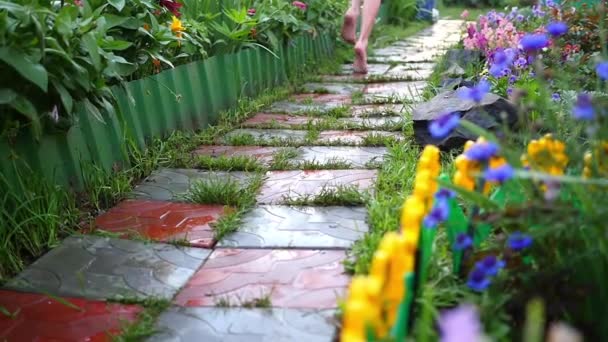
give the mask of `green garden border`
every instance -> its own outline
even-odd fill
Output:
[[[45,133],[38,142],[25,130],[10,144],[6,141],[0,142],[0,173],[9,180],[16,180],[13,164],[13,160],[24,160],[32,170],[57,184],[81,189],[83,185],[81,167],[83,161],[90,161],[110,172],[114,166],[125,167],[128,159],[126,147],[128,140],[133,140],[141,149],[151,138],[165,136],[176,130],[187,130],[202,129],[216,123],[220,112],[234,106],[240,96],[255,96],[268,88],[285,83],[290,70],[299,70],[306,61],[318,61],[332,55],[334,39],[327,35],[302,35],[275,51],[275,55],[261,48],[242,50],[236,53],[214,56],[208,59],[179,66],[142,79],[127,83],[123,87],[115,86],[112,91],[116,98],[116,115],[105,119],[105,123],[96,120],[79,105],[76,123],[66,132]]]

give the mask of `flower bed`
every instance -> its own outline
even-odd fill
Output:
[[[529,9],[514,9],[508,13],[490,12],[466,28],[465,48],[480,50],[485,58],[482,75],[468,75],[477,78],[477,86],[458,90],[462,99],[478,103],[490,92],[509,97],[519,110],[520,124],[513,130],[486,131],[450,112],[429,126],[432,135],[439,140],[459,126],[480,136],[479,140],[468,142],[460,155],[444,165],[440,176],[425,171],[431,147],[426,147],[419,161],[413,194],[403,203],[400,234],[388,233],[373,259],[370,274],[353,283],[345,308],[343,340],[383,340],[403,336],[404,329],[416,340],[481,341],[484,336],[494,340],[557,340],[566,336],[583,336],[589,340],[606,340],[608,330],[602,322],[607,313],[606,282],[608,278],[608,258],[605,220],[607,212],[608,124],[606,117],[608,78],[606,16],[603,7],[573,7],[549,3]],[[354,315],[365,302],[365,314]],[[400,295],[397,299],[390,297],[394,287]],[[417,245],[397,243],[401,241],[418,241]],[[399,311],[404,306],[409,307],[408,315]]]

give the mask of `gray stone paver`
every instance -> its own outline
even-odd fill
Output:
[[[93,299],[128,298],[142,298],[151,297],[171,299],[210,255],[210,249],[179,247],[168,244],[150,243],[93,236],[74,237],[64,239],[62,244],[39,259],[7,284],[7,288],[61,296],[81,297]]]
[[[383,161],[383,158],[387,151],[386,147],[358,147],[336,146],[305,146],[297,148],[298,156],[291,161],[295,162],[316,162],[320,164],[325,164],[332,161],[341,161],[349,163],[354,168],[362,168],[371,163],[379,163]]]
[[[334,318],[335,310],[301,310],[276,308],[270,309],[216,308],[211,307],[189,308],[172,307],[160,316],[158,323],[159,334],[149,339],[149,342],[163,342],[167,341],[180,342],[292,342],[300,341],[321,342],[332,342],[336,333]]]
[[[303,248],[320,249],[327,248],[331,249],[350,248],[353,243],[369,230],[365,221],[367,216],[365,207],[302,207],[280,206],[258,206],[244,217],[242,225],[237,232],[230,235],[219,241],[218,247],[253,248]]]
[[[231,180],[236,181],[244,185],[254,175],[246,172],[225,172],[205,171],[190,169],[160,169],[155,171],[141,183],[135,187],[130,197],[141,199],[146,199],[166,201],[181,201],[183,197],[189,190],[194,183],[198,181],[214,181]]]
[[[348,83],[307,83],[302,86],[306,92],[314,93],[317,92],[325,92],[331,94],[350,95],[354,93],[362,91],[365,86],[364,84]]]

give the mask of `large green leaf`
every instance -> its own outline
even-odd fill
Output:
[[[83,101],[84,107],[87,113],[93,115],[94,118],[103,123],[105,123],[105,121],[100,111],[99,110],[89,99],[85,98]]]
[[[27,118],[28,118],[32,126],[32,130],[36,138],[40,137],[41,131],[41,127],[39,115],[34,105],[26,98],[22,96],[17,96],[10,104],[13,109],[20,113]]]
[[[119,40],[102,40],[100,46],[101,44],[101,48],[105,50],[120,51],[124,50],[132,46],[132,43],[130,42]]]
[[[58,81],[56,83],[54,80],[53,85],[59,94],[64,107],[64,108],[68,114],[72,114],[73,103],[73,99],[72,97],[66,88]]]
[[[85,49],[89,54],[92,63],[95,69],[99,71],[101,68],[101,60],[98,49],[97,41],[92,31],[82,37],[82,41]]]
[[[78,15],[78,9],[74,6],[64,6],[59,12],[55,20],[55,30],[60,34],[64,36],[71,37],[73,34],[74,25],[74,21]]]
[[[48,89],[48,74],[43,65],[31,61],[27,55],[9,46],[0,47],[0,59],[12,67],[22,76],[37,86],[46,93]]]
[[[115,8],[120,12],[124,8],[125,4],[125,0],[108,0],[108,3]]]
[[[439,179],[438,182],[441,186],[452,190],[458,193],[462,198],[483,209],[492,210],[499,209],[499,205],[490,199],[483,195],[477,192],[468,190],[454,184],[446,180]]]

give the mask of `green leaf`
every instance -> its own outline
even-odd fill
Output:
[[[17,96],[10,104],[11,107],[17,111],[30,120],[30,121],[34,135],[37,139],[41,134],[41,128],[40,119],[37,111],[34,105],[26,98],[22,96]]]
[[[73,99],[72,97],[66,88],[59,82],[53,82],[53,85],[57,91],[60,96],[61,100],[63,104],[64,108],[68,114],[72,114],[73,104]]]
[[[120,12],[124,8],[125,4],[125,0],[108,0],[108,3],[115,8],[116,8],[116,10]]]
[[[111,41],[107,40],[102,40],[100,45],[102,49],[106,50],[117,51],[121,51],[129,48],[132,44],[133,43],[125,41],[119,40],[115,40]]]
[[[55,20],[55,28],[57,32],[61,35],[69,37],[73,36],[74,21],[78,14],[78,9],[74,6],[64,6],[59,12]]]
[[[494,210],[499,209],[499,205],[480,193],[468,190],[453,184],[450,182],[445,180],[439,179],[438,182],[441,186],[452,190],[458,193],[462,197],[483,209],[490,210]]]
[[[105,18],[106,24],[105,22],[105,27],[106,29],[110,29],[114,27],[123,25],[126,21],[130,19],[129,17],[125,17],[117,15],[109,14],[107,14],[103,16]]]
[[[8,104],[14,101],[17,96],[17,93],[11,89],[9,89],[3,88],[5,89],[0,89],[0,104]]]
[[[0,47],[0,59],[12,67],[22,76],[39,87],[42,91],[47,92],[48,88],[48,74],[45,68],[41,64],[32,62],[27,55],[11,47],[6,46],[4,47]]]
[[[101,60],[98,49],[97,41],[92,31],[82,37],[82,41],[84,46],[84,49],[88,52],[90,57],[91,57],[91,61],[95,69],[98,71],[101,69]]]
[[[99,110],[89,99],[85,98],[83,101],[84,107],[87,113],[92,115],[99,121],[103,123],[105,123],[105,121],[102,116],[100,111]]]

